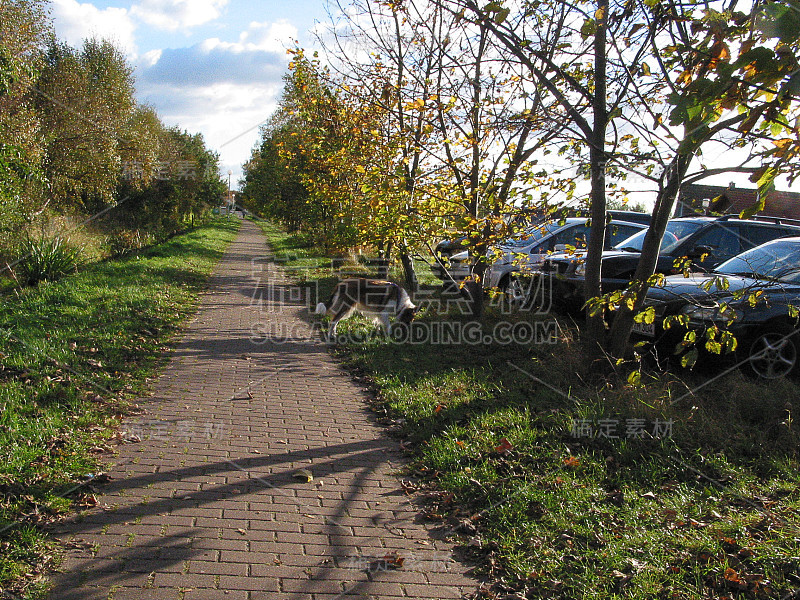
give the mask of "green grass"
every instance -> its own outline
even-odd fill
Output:
[[[529,598],[633,599],[786,598],[800,587],[800,437],[795,417],[800,407],[800,386],[790,381],[763,384],[734,372],[692,392],[708,379],[697,374],[643,373],[643,385],[598,378],[589,371],[581,345],[565,324],[558,344],[397,344],[366,334],[336,350],[347,368],[370,380],[379,394],[374,406],[409,454],[409,471],[426,497],[426,517],[442,526],[467,559],[496,582],[484,597],[497,599],[514,590]],[[276,229],[270,236],[281,257],[289,249],[308,264],[321,261],[297,236],[289,238]],[[624,429],[642,418],[651,432],[655,421],[672,422],[670,435],[627,437]],[[573,428],[582,422],[597,431],[604,418],[617,425],[618,439],[590,436]],[[468,318],[425,310],[419,320],[424,328]],[[488,332],[508,318],[489,309],[481,325]],[[343,331],[367,330],[370,325],[357,319],[343,324]],[[326,283],[331,273],[314,269],[304,271],[306,278],[318,273]]]
[[[74,275],[13,294],[6,294],[0,305],[0,533],[0,589],[32,599],[42,594],[41,574],[53,559],[53,549],[39,527],[65,514],[92,498],[83,488],[74,489],[82,476],[100,469],[120,419],[163,362],[162,355],[189,315],[194,312],[199,291],[237,230],[237,222],[221,220],[124,259],[92,264]]]

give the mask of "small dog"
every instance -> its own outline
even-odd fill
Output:
[[[358,278],[351,278],[339,282],[329,300],[318,304],[315,313],[321,315],[329,314],[332,318],[328,333],[329,340],[336,335],[337,326],[340,321],[349,317],[357,311],[370,316],[382,325],[385,334],[389,334],[389,316],[394,316],[397,322],[409,325],[413,319],[416,309],[407,292],[398,284],[388,281]]]

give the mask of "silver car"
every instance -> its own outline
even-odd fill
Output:
[[[527,229],[496,249],[489,252],[489,259],[494,261],[486,272],[485,287],[497,288],[506,293],[512,293],[514,288],[514,273],[534,273],[551,253],[569,248],[578,250],[587,248],[590,231],[586,218],[569,218],[562,221],[550,221]],[[638,232],[648,228],[645,224],[614,220],[607,228],[604,248],[609,248]]]

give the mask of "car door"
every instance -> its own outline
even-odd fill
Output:
[[[565,245],[577,249],[585,249],[588,243],[590,227],[584,224],[575,224],[559,231],[550,238],[546,243],[546,250],[552,253],[557,245]]]
[[[749,249],[779,238],[800,235],[800,228],[795,228],[784,226],[765,225],[752,223],[753,224],[742,224],[743,231],[743,235],[747,243],[743,250]]]
[[[684,254],[693,260],[693,265],[703,270],[708,270],[735,256],[750,246],[745,241],[744,233],[738,223],[731,223],[723,222],[713,224],[694,238]]]

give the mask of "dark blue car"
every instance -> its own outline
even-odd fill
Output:
[[[686,340],[687,329],[696,340],[695,345],[702,350],[706,346],[707,332],[711,330],[713,339],[723,351],[732,347],[729,335],[736,338],[736,356],[741,365],[759,377],[770,379],[796,374],[800,360],[800,340],[797,335],[799,326],[796,307],[800,307],[800,236],[771,241],[747,251],[725,262],[709,273],[665,277],[665,285],[649,289],[644,306],[655,312],[655,320],[651,323],[637,323],[633,332],[640,338],[651,340],[671,353]]]

